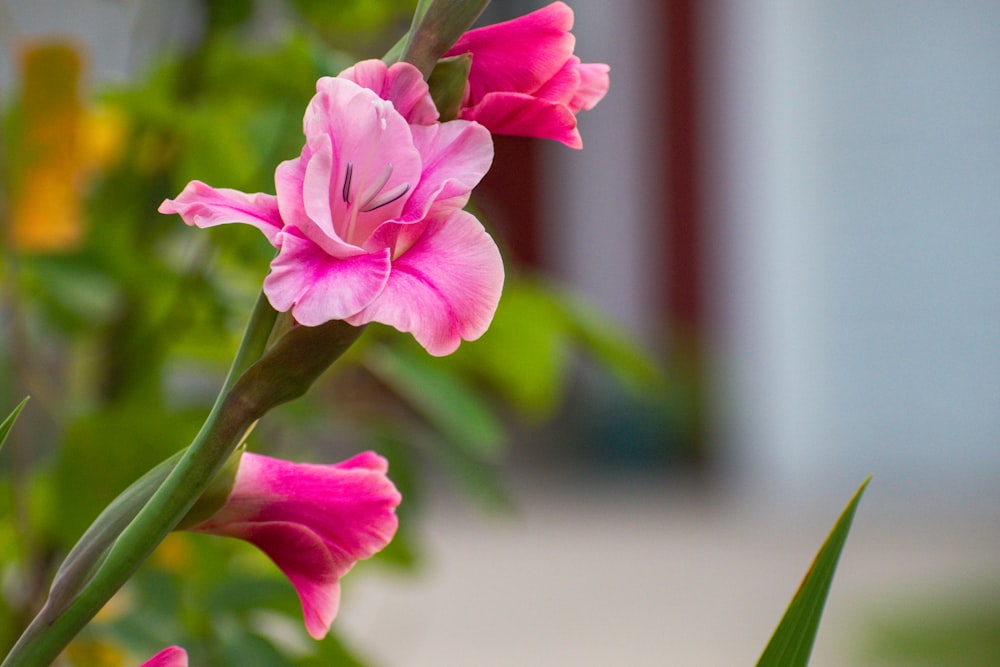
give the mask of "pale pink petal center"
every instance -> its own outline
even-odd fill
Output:
[[[323,247],[330,248],[319,236],[334,237],[352,246],[360,247],[378,225],[399,215],[410,193],[420,179],[421,159],[413,144],[408,123],[394,108],[392,102],[381,99],[372,91],[348,80],[326,77],[317,81],[317,94],[309,104],[304,121],[307,142],[302,157],[308,163],[302,168],[304,209],[307,215],[302,227],[303,232]]]

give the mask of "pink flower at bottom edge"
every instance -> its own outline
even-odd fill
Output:
[[[598,63],[582,63],[573,53],[576,38],[570,33],[574,19],[573,10],[563,2],[555,2],[538,10],[512,20],[471,30],[458,39],[445,56],[470,54],[472,58],[469,82],[458,118],[479,122],[493,133],[557,140],[573,148],[582,148],[582,142],[577,126],[576,113],[591,109],[605,96],[609,87],[609,65]]]
[[[139,667],[188,667],[188,659],[186,651],[182,648],[175,646],[171,646],[161,651],[144,663]]]
[[[224,506],[210,518],[187,530],[245,539],[261,549],[289,579],[300,598],[306,629],[313,638],[320,639],[326,635],[338,611],[341,579],[357,561],[371,557],[391,541],[399,523],[394,511],[402,497],[386,475],[388,462],[373,452],[365,452],[340,463],[327,465],[301,464],[248,453],[243,454],[232,491]]]

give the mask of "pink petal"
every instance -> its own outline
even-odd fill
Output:
[[[332,555],[337,576],[345,574],[354,562],[374,555],[390,541],[398,526],[394,510],[401,500],[400,494],[385,475],[389,464],[385,459],[371,452],[366,452],[344,462],[332,465],[300,464],[253,454],[245,454],[240,469],[241,496],[250,501],[255,495],[272,501],[260,506],[254,515],[257,522],[275,522],[290,521],[308,526],[319,535]]]
[[[303,184],[306,165],[311,152],[304,149],[302,155],[297,158],[280,162],[275,171],[275,181],[278,204],[281,216],[287,223],[300,229],[307,224],[308,217],[305,211],[303,201]]]
[[[581,83],[581,74],[578,70],[579,58],[571,56],[556,74],[533,93],[535,97],[564,104],[568,104],[573,98]]]
[[[494,152],[490,132],[483,126],[468,121],[451,121],[427,126],[412,126],[413,142],[420,154],[423,166],[421,180],[408,200],[399,221],[410,221],[422,219],[434,202],[453,200],[452,206],[459,209],[467,202],[471,191],[491,167]]]
[[[314,531],[300,524],[288,522],[272,522],[256,524],[236,524],[233,529],[242,529],[239,537],[252,543],[264,552],[291,582],[300,600],[307,632],[315,639],[322,639],[328,632],[338,610],[340,594],[339,578],[349,569],[353,562],[345,568],[334,560],[321,539]]]
[[[216,189],[200,181],[191,181],[175,199],[166,199],[159,207],[159,212],[166,214],[179,214],[186,224],[202,228],[231,223],[242,223],[249,224],[259,229],[273,245],[277,245],[276,240],[277,235],[284,225],[280,216],[277,198],[263,193],[249,194],[226,188]]]
[[[580,110],[590,110],[605,96],[609,88],[609,73],[610,67],[606,64],[596,63],[576,64],[581,77],[581,85],[576,91],[573,98],[568,104],[574,113]]]
[[[190,530],[245,539],[264,551],[293,584],[300,599],[307,629],[311,636],[321,638],[326,634],[337,612],[340,588],[339,581],[357,561],[372,556],[387,545],[396,532],[398,521],[394,511],[402,497],[385,475],[388,465],[385,459],[371,452],[366,452],[336,465],[300,464],[248,453],[243,454],[233,489],[224,507],[209,519]]]
[[[339,470],[366,470],[372,472],[384,474],[388,472],[388,460],[372,451],[364,451],[347,460],[337,463],[333,467]]]
[[[461,111],[462,118],[476,121],[495,133],[557,140],[573,148],[582,148],[582,142],[577,127],[576,117],[567,105],[536,98],[527,94],[497,92],[486,95],[479,105]]]
[[[324,135],[315,138],[310,147],[309,156],[300,158],[300,166],[304,161],[305,167],[301,174],[302,179],[300,187],[302,206],[305,215],[295,226],[329,255],[340,258],[348,257],[361,253],[360,249],[344,240],[335,225],[331,208],[331,201],[338,195],[330,189],[344,186],[341,179],[331,178],[336,168],[333,163],[333,149],[330,137]],[[342,194],[338,212],[344,217],[345,204]]]
[[[356,325],[374,321],[388,324],[403,332],[410,332],[431,355],[440,356],[454,352],[462,339],[474,340],[485,332],[491,321],[500,297],[504,274],[500,254],[493,240],[471,214],[460,210],[452,210],[439,217],[429,219],[423,232],[409,248],[392,263],[392,270],[384,290],[372,304],[346,321]]]
[[[323,77],[317,83],[317,92],[307,107],[304,124],[308,150],[314,153],[330,142],[330,160],[318,173],[326,177],[325,202],[338,237],[349,244],[360,246],[380,223],[398,216],[410,192],[420,180],[421,158],[413,143],[409,124],[393,107],[392,103],[380,98],[372,91],[346,79]],[[305,207],[311,218],[310,197],[324,197],[317,188],[304,193]],[[404,192],[395,200],[378,205],[378,193]],[[324,202],[316,200],[317,207]],[[323,226],[320,220],[312,221]]]
[[[348,257],[361,253],[361,249],[341,240],[333,229],[333,225],[328,215],[320,217],[325,223],[321,225],[310,219],[306,212],[304,199],[306,168],[311,162],[312,152],[307,145],[302,151],[302,155],[292,160],[285,160],[274,171],[274,182],[278,195],[278,205],[282,219],[286,221],[288,226],[294,227],[311,238],[317,244],[336,257]]]
[[[188,667],[188,658],[185,650],[176,646],[172,646],[161,651],[154,656],[149,660],[143,663],[140,667]]]
[[[431,98],[428,86],[418,69],[409,63],[400,62],[387,66],[382,60],[372,59],[360,62],[341,72],[337,77],[347,79],[373,91],[380,97],[393,102],[396,109],[409,123],[425,125],[436,122],[439,114]]]
[[[291,311],[294,318],[304,326],[316,326],[332,320],[341,320],[357,313],[374,300],[382,290],[390,274],[390,258],[388,249],[341,259],[332,256],[295,229],[281,234],[281,250],[271,264],[271,271],[264,280],[263,289],[273,307],[280,312]]]
[[[503,91],[532,93],[558,72],[572,53],[576,39],[568,32],[573,26],[573,12],[565,3],[555,2],[543,8],[512,20],[475,29],[464,34],[447,53],[446,56],[473,53],[473,60],[469,77],[469,105],[475,105],[490,91]]]

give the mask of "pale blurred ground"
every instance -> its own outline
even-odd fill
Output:
[[[679,665],[684,667],[753,665],[813,557],[853,490],[845,487],[841,504],[823,508],[779,508],[664,477],[643,479],[522,478],[513,484],[518,510],[510,516],[488,516],[457,496],[442,497],[430,505],[425,528],[427,568],[415,577],[394,575],[368,566],[346,585],[339,624],[351,642],[379,664],[390,667]],[[881,502],[877,478],[862,503],[837,573],[811,664],[815,667],[887,667],[862,653],[870,619],[907,611],[930,600],[1000,593],[1000,538],[996,515],[966,512],[949,515],[892,512]],[[985,662],[954,661],[947,664],[1000,664],[1000,655]]]

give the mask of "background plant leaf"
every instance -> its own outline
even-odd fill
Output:
[[[869,477],[860,486],[841,515],[817,555],[758,662],[756,667],[803,667],[807,665],[815,640],[824,606],[838,562],[860,499],[871,478]]]
[[[14,424],[18,416],[30,398],[26,396],[21,402],[0,424],[0,449],[2,449],[10,431]]]
[[[377,377],[401,396],[448,440],[478,459],[493,462],[501,456],[504,446],[504,428],[485,402],[478,397],[472,387],[467,386],[422,354],[408,354],[400,349],[381,347],[370,351],[367,364]]]

